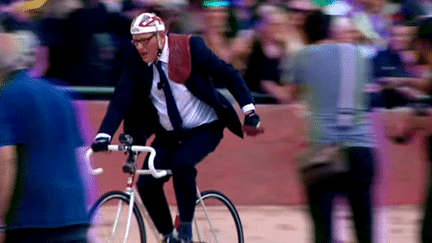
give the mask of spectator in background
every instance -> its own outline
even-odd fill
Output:
[[[14,0],[10,4],[4,5],[3,12],[0,7],[0,24],[3,28],[5,32],[10,33],[17,31],[31,31],[37,36],[40,41],[41,37],[41,31],[40,27],[31,17],[30,12],[26,10],[21,7],[23,3],[22,1]],[[36,61],[34,67],[30,71],[31,75],[39,77],[47,71],[48,65],[48,49],[44,47],[39,46],[36,52]]]
[[[403,53],[409,48],[411,27],[403,25],[402,23],[397,23],[391,27],[391,35],[388,39],[387,49],[378,52],[373,60],[374,68],[374,77],[379,84],[382,85],[383,90],[381,90],[383,104],[379,105],[388,108],[400,106],[405,106],[409,101],[409,96],[406,88],[424,89],[425,84],[429,83],[429,79],[422,78],[418,78],[409,72],[407,60]]]
[[[330,22],[319,25],[309,25],[306,29],[304,25],[306,18],[314,11],[318,11],[307,2],[295,0],[288,2],[288,14],[293,16],[289,20],[290,22],[287,31],[287,36],[288,52],[282,60],[281,67],[281,85],[273,82],[262,82],[262,89],[267,93],[274,97],[277,102],[282,104],[291,102],[294,97],[293,91],[294,92],[292,84],[293,80],[293,73],[295,66],[297,52],[304,48],[307,45],[321,41],[327,36],[329,29],[322,27],[325,26],[329,26]],[[291,33],[296,32],[293,36],[298,36],[291,39]],[[321,21],[329,20],[329,18],[323,18]],[[296,39],[301,36],[300,42]]]
[[[387,4],[387,0],[341,0],[339,1],[335,1],[330,5],[324,7],[324,11],[329,15],[333,15],[349,17],[357,27],[364,38],[370,40],[375,50],[377,51],[385,47],[385,40],[390,35],[389,28],[391,25],[391,19],[384,14],[384,9]]]
[[[161,17],[166,20],[167,28],[170,33],[172,33],[185,34],[186,32],[184,29],[184,24],[182,21],[182,14],[188,11],[187,6],[183,6],[174,4],[165,4],[163,7],[163,12],[161,13]]]
[[[231,23],[232,11],[233,9],[227,1],[204,1],[202,7],[203,25],[199,34],[201,35],[208,46],[219,58],[232,65],[244,75],[247,65],[247,59],[250,52],[251,40],[250,36],[246,35],[238,36],[236,33],[237,23],[235,19]],[[216,85],[221,88],[225,88],[220,84],[219,84],[216,79]]]
[[[41,12],[42,45],[48,48],[49,52],[49,66],[45,76],[53,81],[58,80],[65,82],[71,85],[81,85],[86,86],[90,85],[107,86],[114,86],[121,74],[122,54],[125,45],[130,45],[130,34],[123,29],[130,25],[131,20],[123,16],[119,11],[119,5],[113,4],[106,4],[103,2],[96,2],[91,6],[86,8],[79,0],[57,0],[59,1],[49,1]]]
[[[84,145],[75,112],[70,99],[65,93],[44,80],[30,76],[27,71],[35,62],[34,52],[37,47],[36,38],[29,32],[21,32],[17,34],[0,34],[0,179],[0,218],[6,227],[5,231],[0,231],[0,242],[13,243],[42,242],[63,243],[87,243],[87,232],[89,225],[89,217],[86,206],[88,193],[83,182],[84,177],[88,172],[80,170],[78,154],[78,148]]]
[[[409,23],[410,22],[406,22],[400,21],[402,22],[395,22],[391,28],[391,34],[398,38],[402,44],[404,48],[399,52],[406,71],[410,76],[419,78],[423,75],[417,72],[417,59],[415,50],[414,46],[415,42],[415,37],[417,33],[418,27]]]
[[[305,24],[306,32],[312,34],[308,37],[314,44],[301,50],[297,55],[293,85],[293,90],[301,91],[293,94],[296,101],[305,99],[308,105],[309,141],[307,150],[317,145],[324,145],[337,143],[342,145],[347,157],[346,163],[348,167],[348,171],[327,179],[313,183],[306,182],[308,200],[310,211],[314,225],[314,243],[327,243],[334,242],[332,231],[332,216],[333,200],[338,193],[348,197],[352,210],[355,230],[358,242],[363,243],[371,243],[373,229],[372,222],[371,188],[374,172],[374,158],[372,154],[372,149],[375,145],[372,122],[368,120],[367,112],[369,105],[368,95],[363,91],[366,84],[371,81],[371,63],[362,52],[358,45],[352,44],[353,36],[349,22],[341,22],[349,25],[341,29],[333,29],[329,35],[328,17],[319,11],[308,16]],[[316,29],[321,30],[315,33]]]
[[[256,11],[258,7],[263,1],[257,0],[234,0],[232,1],[233,9],[233,14],[238,24],[238,31],[246,30],[250,30],[254,28],[257,23],[258,19],[258,17]]]
[[[339,43],[343,43],[356,45],[360,43],[360,35],[358,30],[350,18],[346,17],[335,17],[337,16],[333,17],[330,25],[330,29],[331,39],[336,42]]]
[[[401,7],[399,13],[403,16],[405,20],[410,21],[414,20],[417,18],[424,16],[431,16],[432,14],[432,1],[430,0],[402,0],[401,3]]]
[[[227,63],[231,63],[234,57],[231,51],[231,45],[232,39],[228,37],[229,28],[230,28],[228,20],[229,15],[228,8],[228,1],[204,1],[202,15],[203,13],[204,24],[200,34],[203,38],[208,46],[216,55]]]
[[[424,131],[427,136],[427,141],[429,148],[428,153],[429,161],[432,161],[432,108],[431,110],[432,105],[429,98],[429,101],[424,108],[415,110],[409,107],[404,107],[404,109],[389,109],[385,111],[385,116],[386,132],[387,136],[396,141],[407,140],[416,132],[420,130]],[[419,22],[419,27],[416,42],[417,40],[416,50],[423,58],[424,65],[428,67],[429,73],[432,68],[432,18],[428,18]],[[421,228],[420,237],[422,243],[432,243],[432,167],[430,167],[429,176],[429,182],[427,188],[427,192]],[[430,97],[432,94],[432,83],[429,75],[429,77],[420,90],[425,92]]]
[[[40,10],[41,45],[47,50],[46,60],[44,61],[47,65],[46,72],[40,74],[52,81],[56,80],[60,80],[72,85],[79,84],[79,80],[77,80],[77,74],[73,67],[75,59],[76,49],[73,44],[73,40],[77,30],[68,26],[68,20],[71,14],[78,10],[83,8],[85,6],[78,0],[60,0],[58,1],[51,1],[46,4],[44,8]]]
[[[287,15],[284,9],[271,5],[262,5],[259,9],[260,21],[256,28],[256,31],[252,46],[252,50],[247,63],[247,68],[244,77],[246,83],[252,92],[265,93],[266,91],[262,84],[272,82],[268,85],[277,85],[281,84],[281,68],[282,62],[287,54],[288,44],[286,35],[288,35],[287,28]]]
[[[305,19],[308,15],[314,8],[308,0],[291,0],[286,4],[286,8],[288,12],[288,22],[287,20],[288,28],[288,32],[287,39],[288,37],[290,55],[294,58],[297,51],[301,50],[306,45],[308,41],[307,36],[304,30],[304,23]]]
[[[124,3],[118,0],[111,1],[102,0],[95,2],[95,6],[89,7],[76,12],[70,19],[73,28],[80,29],[79,33],[80,37],[74,39],[77,50],[76,63],[76,72],[80,74],[78,78],[81,86],[115,86],[122,72],[123,54],[127,47],[131,45],[130,40],[130,34],[122,29],[121,26],[125,27],[131,24],[131,20],[126,17],[122,14],[126,7]]]

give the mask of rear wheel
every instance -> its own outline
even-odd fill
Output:
[[[231,243],[233,242],[244,243],[244,236],[243,229],[239,214],[234,205],[225,195],[217,191],[209,190],[211,191],[205,191],[200,194],[205,207],[202,206],[202,202],[198,199],[196,205],[193,227],[193,242],[208,243]]]
[[[138,206],[134,203],[132,210],[132,214],[129,228],[128,226],[127,228],[129,211],[131,206],[130,203],[130,195],[119,191],[113,191],[105,194],[94,204],[90,211],[91,225],[89,232],[89,239],[95,239],[95,242],[110,242],[114,243],[121,242],[126,242],[125,239],[127,236],[127,242],[137,242],[146,243],[146,235],[144,222]]]

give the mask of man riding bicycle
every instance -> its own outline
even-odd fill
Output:
[[[169,177],[157,179],[150,176],[141,176],[137,182],[138,190],[150,216],[159,232],[165,236],[165,242],[191,242],[192,234],[191,222],[193,218],[196,198],[196,180],[197,171],[195,166],[217,147],[223,136],[225,126],[239,137],[243,137],[243,132],[252,137],[262,132],[259,116],[255,112],[254,101],[239,72],[216,56],[205,44],[202,38],[188,35],[167,34],[163,20],[153,13],[143,13],[136,17],[131,23],[132,44],[135,45],[126,52],[124,71],[116,88],[114,96],[110,103],[106,114],[92,147],[94,151],[106,150],[107,146],[123,119],[125,132],[133,136],[136,144],[144,145],[149,136],[156,134],[151,146],[156,150],[155,167],[159,169],[172,169],[173,180],[181,221],[179,232],[174,231],[173,222],[163,188],[164,183],[168,181]],[[231,103],[215,89],[213,82],[223,83],[242,107],[245,117],[243,128]],[[144,167],[148,166],[146,161]]]

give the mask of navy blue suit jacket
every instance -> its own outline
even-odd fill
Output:
[[[133,47],[126,52],[124,71],[116,88],[114,96],[110,102],[107,112],[104,118],[99,132],[112,135],[116,132],[123,119],[125,133],[132,135],[135,141],[134,144],[145,144],[147,138],[157,131],[160,127],[159,120],[156,109],[151,102],[149,97],[153,80],[153,71],[152,66],[148,66],[141,58],[137,50]],[[222,124],[239,137],[244,137],[240,120],[235,110],[229,101],[214,88],[213,81],[224,84],[237,101],[241,107],[254,102],[253,98],[240,73],[230,65],[226,63],[213,53],[205,44],[201,37],[194,36],[190,38],[190,45],[192,64],[192,70],[190,75],[185,84],[189,91],[199,99],[214,108]]]

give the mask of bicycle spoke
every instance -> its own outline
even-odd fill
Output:
[[[243,232],[238,215],[234,216],[237,212],[231,202],[225,197],[219,193],[215,192],[208,193],[204,192],[203,195],[203,199],[205,204],[204,208],[200,202],[197,202],[193,226],[193,232],[194,242],[216,243],[237,242],[243,243],[244,241]]]
[[[143,242],[141,238],[145,232],[141,232],[139,219],[137,219],[135,212],[129,205],[128,198],[120,198],[119,195],[112,195],[111,197],[107,197],[106,200],[102,200],[92,212],[92,224],[89,231],[89,236],[92,240],[89,242],[110,242],[114,243],[137,242]],[[130,224],[128,219],[130,216]],[[142,228],[144,228],[143,224]]]

